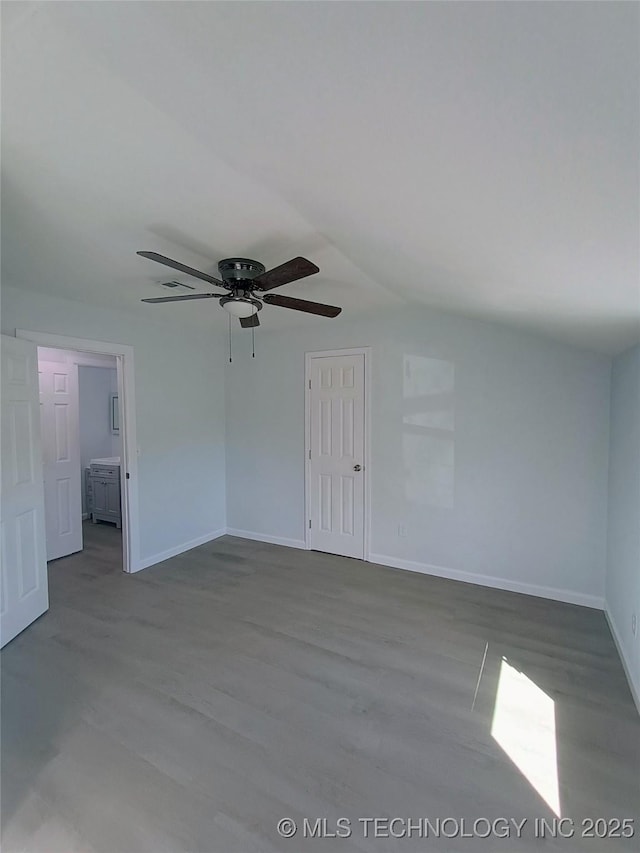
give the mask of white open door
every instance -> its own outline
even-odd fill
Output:
[[[0,647],[4,645],[48,609],[48,591],[45,540],[44,498],[40,428],[37,351],[34,343],[2,335],[2,350],[0,412],[2,478],[0,568]]]
[[[38,367],[39,373],[45,500],[46,544],[47,560],[54,560],[82,550],[82,501],[81,462],[79,436],[79,414],[78,369],[76,364],[54,363],[40,361]]]
[[[312,549],[364,559],[364,437],[365,371],[364,354],[349,355],[312,357],[310,363],[309,415],[310,421],[309,476],[310,544]]]

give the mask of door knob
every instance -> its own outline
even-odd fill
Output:
[[[354,472],[355,471],[358,472],[362,470],[361,465],[357,464],[353,467]]]

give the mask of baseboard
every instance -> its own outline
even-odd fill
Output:
[[[150,567],[194,548],[207,543],[221,537],[227,532],[225,528],[214,531],[170,549],[152,556],[140,560],[137,566],[131,571],[136,572]]]
[[[379,554],[370,554],[368,561],[386,566],[493,588],[520,593],[557,601],[585,606],[604,611],[604,598],[584,594],[573,591],[531,584],[488,576],[481,576],[466,572],[397,558]],[[226,534],[241,538],[305,550],[306,546],[304,541],[275,536],[227,527]]]
[[[92,516],[88,513],[82,513],[82,521],[85,521],[90,519],[91,517]]]
[[[478,575],[471,573],[397,558],[379,554],[370,554],[368,561],[386,566],[483,586],[530,595],[543,598],[589,607],[600,610],[604,610],[604,599],[596,596],[592,596],[572,591],[504,579],[490,576]]]
[[[273,536],[256,532],[232,528],[227,528],[226,532],[228,535],[250,540],[257,541],[294,548],[305,550],[306,546],[304,540],[299,540],[282,537]]]
[[[631,694],[640,715],[640,685],[635,685],[633,677],[631,667],[627,660],[625,650],[620,638],[620,635],[608,607],[605,602],[604,612],[608,624],[622,664],[629,686]]]

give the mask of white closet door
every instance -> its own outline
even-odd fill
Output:
[[[311,421],[310,478],[311,548],[317,550],[364,559],[364,356],[359,354],[330,357],[315,357],[311,359],[310,415]]]
[[[2,483],[0,554],[0,647],[7,643],[48,609],[48,588],[45,543],[44,498],[38,391],[37,352],[34,343],[2,335],[2,375],[0,400]]]
[[[44,472],[47,561],[54,560],[82,550],[82,513],[81,468],[79,434],[78,365],[43,362],[38,364],[39,373]]]

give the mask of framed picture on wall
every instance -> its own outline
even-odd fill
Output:
[[[118,394],[110,394],[110,428],[112,434],[119,434],[119,407]]]

